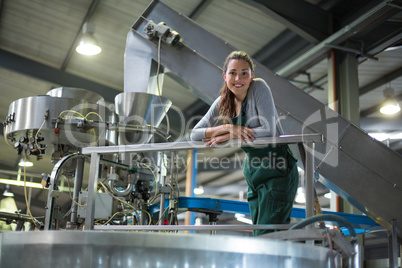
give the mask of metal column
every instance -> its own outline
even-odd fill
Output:
[[[389,267],[392,268],[398,268],[398,248],[397,233],[397,229],[396,220],[392,220],[392,224],[390,232],[389,241]]]
[[[352,122],[356,125],[359,125],[360,116],[359,109],[359,94],[358,71],[358,65],[357,54],[350,52],[350,49],[359,50],[359,43],[348,41],[344,47],[337,46],[331,52],[328,63],[328,102],[330,107]],[[342,212],[360,214],[362,213],[346,201],[341,199],[339,202],[339,210]]]
[[[71,221],[73,224],[77,222],[77,212],[78,210],[76,202],[78,202],[79,195],[80,189],[81,191],[83,176],[84,164],[85,160],[82,158],[77,158],[77,164],[75,174],[75,178],[73,195],[73,199],[71,217]]]
[[[92,152],[91,155],[90,169],[89,174],[88,191],[88,195],[86,211],[85,225],[84,229],[87,230],[92,230],[93,228],[94,217],[95,209],[95,201],[97,189],[99,172],[100,155],[96,152]]]
[[[307,142],[306,145],[305,153],[306,158],[305,175],[305,182],[306,208],[306,219],[311,217],[314,216],[314,157],[315,143],[313,142]]]

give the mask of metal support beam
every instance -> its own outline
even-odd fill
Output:
[[[389,73],[374,81],[369,84],[364,86],[359,89],[359,94],[360,96],[365,94],[381,86],[402,76],[402,67],[399,67],[399,68]]]
[[[330,27],[329,18],[331,17],[329,13],[319,7],[300,0],[269,1],[257,0],[251,1],[249,0],[242,0],[242,1],[252,5],[254,1],[262,5],[258,7],[270,16],[285,25],[294,32],[308,41],[312,43],[317,43],[325,38],[329,35]],[[266,8],[262,9],[262,6]]]
[[[347,52],[335,51],[335,62],[337,86],[336,90],[339,94],[340,114],[355,124],[359,126],[359,94],[358,71],[358,64],[356,55],[352,52]],[[347,47],[352,47],[357,45],[349,41],[347,43]]]
[[[2,14],[4,6],[4,1],[2,0],[0,0],[0,20],[2,15]]]
[[[321,42],[313,48],[284,67],[277,72],[280,76],[289,77],[298,71],[320,60],[328,50],[328,45],[338,45],[357,34],[368,26],[372,27],[376,24],[380,23],[387,18],[394,15],[395,13],[400,11],[398,9],[389,5],[392,1],[387,0],[383,1],[363,15],[344,27]]]
[[[95,203],[97,190],[99,171],[100,155],[96,153],[91,153],[91,158],[89,174],[88,191],[87,207],[86,211],[85,224],[85,230],[91,230],[93,229],[93,225],[95,212]]]
[[[77,205],[79,196],[79,192],[81,191],[83,179],[83,174],[85,159],[81,158],[78,158],[77,161],[75,173],[74,187],[73,194],[73,200],[71,210],[71,221],[73,224],[76,223],[77,219],[77,213],[78,209]]]
[[[399,247],[397,239],[397,229],[396,220],[392,220],[391,224],[391,228],[389,236],[389,267],[392,268],[398,268],[398,251]]]
[[[275,71],[285,66],[297,57],[301,55],[306,52],[313,47],[313,44],[307,41],[293,32],[289,30],[285,30],[267,44],[254,55],[253,54],[253,58],[267,67],[272,70]]]
[[[0,67],[2,67],[14,71],[39,79],[51,82],[61,86],[82,88],[90,90],[104,97],[105,101],[113,102],[116,95],[122,92],[121,91],[101,84],[63,71],[32,60],[0,49]]]
[[[357,125],[359,125],[359,103],[358,80],[358,63],[357,58],[354,52],[343,51],[337,50],[333,50],[329,59],[328,70],[328,99],[330,104],[339,104],[335,107],[330,107],[338,111],[346,118]],[[336,209],[342,212],[354,213],[358,214],[360,212],[346,201],[340,200],[340,207]],[[352,50],[359,45],[348,41],[345,46]]]

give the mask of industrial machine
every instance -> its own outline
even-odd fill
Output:
[[[161,2],[154,0],[134,24],[127,37],[125,61],[124,92],[116,96],[114,104],[106,103],[101,96],[83,89],[58,87],[45,95],[21,99],[11,103],[5,123],[5,136],[19,153],[41,158],[44,154],[50,156],[55,165],[51,175],[44,175],[43,183],[49,190],[45,222],[35,224],[46,231],[27,234],[2,234],[1,263],[5,268],[9,263],[4,254],[23,259],[31,257],[44,246],[50,250],[31,267],[52,266],[65,263],[90,267],[110,267],[138,265],[142,267],[204,267],[250,267],[273,261],[284,267],[360,267],[359,246],[354,235],[349,242],[340,233],[312,229],[302,234],[296,230],[287,230],[262,238],[243,238],[144,233],[101,232],[92,230],[97,226],[123,226],[128,230],[133,226],[160,225],[165,221],[174,228],[162,227],[153,230],[176,230],[179,196],[176,155],[182,144],[176,144],[177,150],[165,147],[172,141],[168,130],[158,128],[172,103],[161,95],[164,68],[168,69],[205,101],[210,103],[217,97],[221,74],[220,64],[234,48]],[[312,178],[316,173],[321,181],[392,232],[393,242],[399,234],[402,218],[397,207],[402,201],[400,191],[401,158],[331,110],[258,64],[256,76],[269,80],[285,132],[302,134],[300,141],[291,143],[304,143],[300,155],[310,155],[306,172]],[[62,194],[71,199],[71,206],[62,212],[54,205]],[[383,156],[380,160],[369,158],[366,150],[374,150]],[[351,187],[356,184],[365,184],[357,174],[361,174],[374,187]],[[160,213],[150,213],[150,207],[158,199]],[[392,162],[395,169],[382,172],[385,166],[380,161]],[[324,143],[306,138],[323,133]],[[372,201],[371,188],[383,199]],[[349,228],[352,235],[354,229],[341,220],[330,218]],[[309,241],[304,244],[271,239]],[[291,226],[266,226],[267,228],[286,229]],[[364,141],[364,148],[353,141],[357,138]],[[191,71],[182,62],[193,62]],[[67,194],[61,192],[62,184],[69,189]],[[288,99],[290,92],[294,98]]]

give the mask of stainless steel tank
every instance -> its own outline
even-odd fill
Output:
[[[48,95],[42,95],[19,99],[10,104],[9,109],[8,116],[5,123],[5,134],[10,143],[18,141],[20,137],[32,138],[39,131],[38,136],[45,138],[43,142],[48,145],[57,145],[59,144],[68,145],[74,148],[81,148],[97,141],[104,144],[115,144],[117,137],[114,132],[103,129],[96,125],[93,129],[90,122],[88,126],[83,126],[77,125],[77,121],[71,124],[63,123],[55,124],[59,116],[64,116],[64,118],[82,118],[86,116],[89,121],[117,121],[117,116],[103,101],[102,97],[92,92],[83,89],[65,88],[57,88],[48,92]],[[52,149],[46,149],[45,154],[52,154]],[[56,133],[55,128],[61,131]]]
[[[116,232],[86,231],[39,231],[37,232],[13,232],[0,234],[1,244],[1,254],[0,267],[31,268],[54,267],[138,267],[142,268],[187,267],[214,267],[218,268],[231,267],[291,267],[331,267],[331,253],[329,249],[294,242],[230,236],[187,235],[183,234]]]
[[[94,92],[84,89],[79,88],[63,87],[59,87],[61,88],[56,88],[52,89],[45,94],[53,97],[74,98],[76,98],[91,103],[97,103],[104,100],[104,98],[100,95]]]

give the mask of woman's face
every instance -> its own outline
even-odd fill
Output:
[[[251,82],[254,77],[254,75],[251,70],[249,63],[247,61],[240,59],[233,59],[229,61],[227,67],[227,71],[223,75],[225,81],[227,86],[232,93],[238,98],[243,99],[246,95]]]

